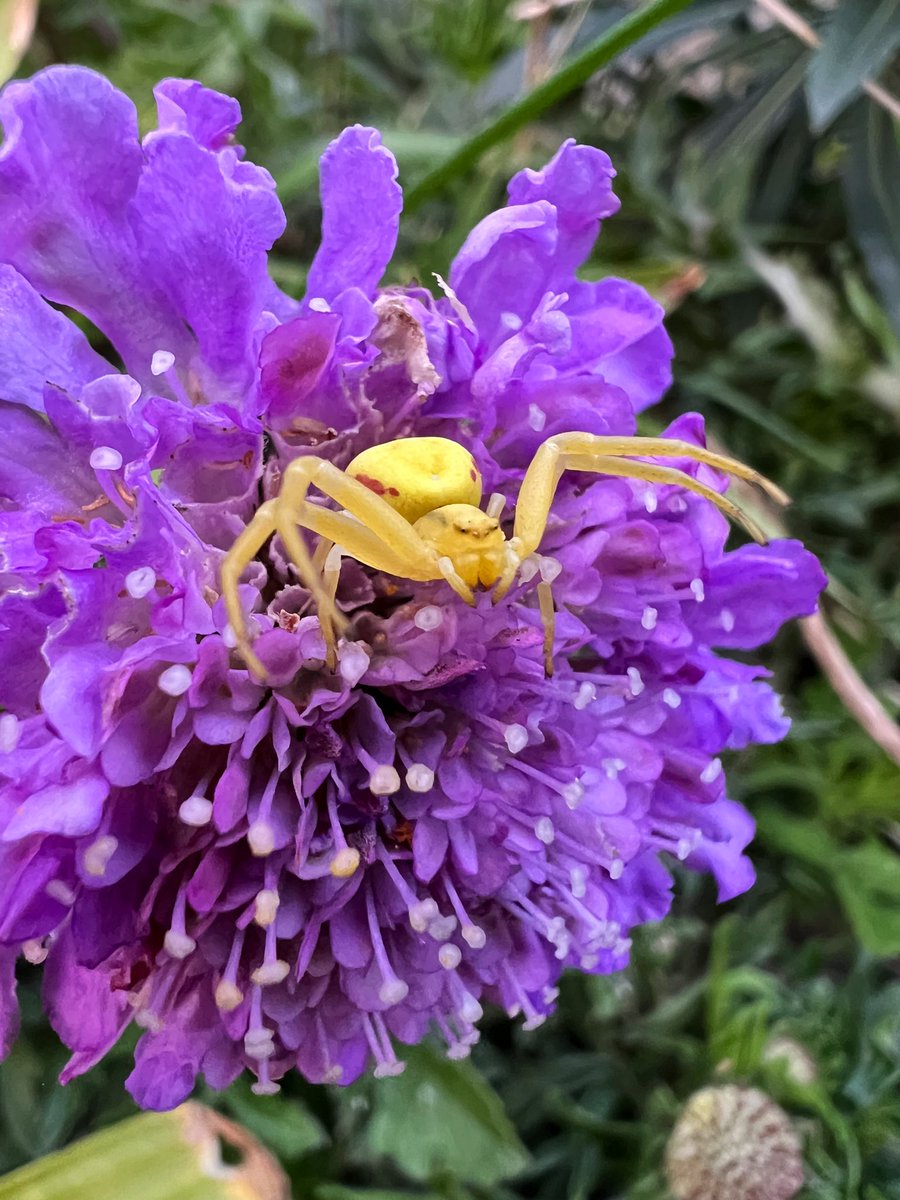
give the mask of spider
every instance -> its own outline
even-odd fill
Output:
[[[471,454],[455,441],[440,437],[410,437],[367,448],[342,471],[328,460],[313,455],[296,458],[286,468],[278,496],[263,503],[224,558],[221,575],[226,608],[238,649],[250,669],[263,681],[267,671],[252,650],[238,592],[239,577],[272,534],[278,532],[300,578],[316,604],[331,669],[336,665],[336,637],[348,624],[334,603],[343,554],[385,574],[416,581],[444,580],[467,604],[475,604],[475,588],[492,589],[494,603],[506,596],[518,573],[539,549],[559,480],[567,469],[622,477],[663,485],[678,485],[705,498],[763,543],[766,536],[741,507],[679,469],[634,458],[685,458],[759,485],[780,505],[789,502],[783,490],[741,462],[683,441],[649,437],[616,437],[566,431],[543,441],[527,469],[518,494],[512,536],[507,538],[498,521],[507,501],[494,493],[482,511],[482,480]],[[553,671],[554,611],[551,583],[557,563],[539,558],[529,576],[541,571],[537,591],[544,628],[544,664],[548,677]],[[310,501],[306,496],[311,485],[341,507],[335,510]],[[318,547],[311,555],[299,531],[301,527],[319,536]]]

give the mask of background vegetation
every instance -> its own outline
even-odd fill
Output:
[[[324,1200],[654,1198],[663,1197],[662,1150],[683,1099],[711,1080],[761,1085],[790,1112],[805,1139],[809,1199],[900,1200],[900,777],[895,718],[900,704],[900,469],[900,172],[895,119],[861,87],[873,78],[896,96],[900,11],[895,0],[792,3],[824,42],[817,52],[783,27],[763,0],[694,0],[550,106],[532,105],[528,121],[467,166],[415,191],[394,273],[400,283],[442,271],[472,224],[502,199],[505,181],[519,166],[541,164],[567,135],[607,148],[618,167],[622,214],[608,223],[588,272],[626,274],[663,298],[677,350],[676,385],[644,426],[649,433],[686,409],[704,411],[714,438],[785,485],[795,498],[787,526],[823,558],[831,580],[825,608],[832,633],[788,631],[767,655],[795,724],[787,744],[731,757],[730,783],[759,821],[757,888],[737,902],[718,908],[708,881],[681,875],[673,917],[638,937],[633,967],[618,978],[566,978],[557,1018],[527,1036],[495,1014],[470,1063],[449,1063],[426,1047],[410,1053],[405,1077],[338,1090],[288,1080],[281,1097],[257,1099],[243,1083],[210,1102],[246,1124],[280,1157],[300,1197]],[[501,0],[44,0],[23,75],[52,60],[97,65],[130,94],[150,122],[152,83],[166,74],[188,75],[240,97],[244,111],[243,142],[277,177],[290,222],[274,261],[281,284],[297,292],[317,242],[316,160],[323,146],[346,122],[375,123],[397,155],[406,186],[420,183],[471,135],[508,111],[635,7],[624,3],[510,4]],[[63,1091],[53,1081],[64,1056],[40,1016],[33,968],[25,968],[26,1035],[0,1072],[0,1172],[131,1112],[123,1087],[130,1046]],[[823,673],[823,663],[844,689],[843,700]],[[865,709],[865,729],[843,702]]]

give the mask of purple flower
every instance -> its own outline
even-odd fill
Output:
[[[89,1069],[133,1021],[143,1029],[128,1087],[140,1105],[166,1109],[188,1095],[198,1074],[222,1088],[249,1066],[262,1093],[294,1067],[312,1081],[349,1082],[372,1065],[379,1076],[399,1071],[398,1047],[436,1029],[454,1058],[469,1053],[485,1001],[538,1025],[552,1009],[561,970],[614,971],[628,962],[631,929],[668,911],[671,882],[666,855],[713,874],[724,899],[750,886],[751,818],[727,797],[720,751],[782,737],[788,726],[762,672],[715,653],[758,646],[786,619],[812,611],[824,578],[815,560],[794,541],[725,551],[727,524],[708,502],[679,488],[573,474],[561,482],[542,546],[559,609],[554,678],[545,678],[534,584],[520,583],[495,607],[485,594],[469,609],[442,583],[414,584],[345,562],[337,601],[351,624],[330,671],[318,620],[276,537],[241,585],[268,680],[258,683],[236,653],[219,591],[221,558],[294,457],[312,450],[344,467],[364,447],[412,434],[442,435],[465,445],[509,510],[536,446],[556,431],[632,434],[635,411],[657,400],[669,382],[671,350],[656,302],[627,280],[577,281],[603,220],[618,209],[606,154],[568,141],[543,171],[523,171],[510,183],[509,202],[469,234],[436,298],[425,289],[384,286],[402,207],[394,160],[375,131],[354,126],[329,146],[322,163],[323,237],[301,303],[284,296],[268,278],[265,256],[285,223],[270,177],[233,144],[238,105],[194,83],[167,79],[157,90],[159,128],[140,141],[133,105],[97,74],[55,67],[3,93],[0,159],[0,706],[0,1045],[15,1038],[15,958],[43,962],[46,1012],[72,1053],[63,1081]],[[667,434],[703,444],[701,419],[685,417]],[[65,310],[79,312],[99,332],[93,347]],[[688,462],[684,468],[721,491],[724,480]]]

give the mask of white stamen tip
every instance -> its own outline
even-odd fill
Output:
[[[681,697],[673,688],[665,688],[662,697],[664,703],[671,709],[677,709],[681,704]]]
[[[400,1076],[405,1070],[407,1065],[403,1060],[387,1061],[380,1063],[373,1069],[373,1076],[377,1079]]]
[[[555,829],[552,820],[546,816],[542,816],[536,823],[534,829],[535,834],[539,841],[547,845],[552,844],[555,839]]]
[[[441,916],[436,917],[429,925],[428,930],[429,935],[434,939],[441,942],[447,941],[453,934],[457,926],[457,918],[451,914],[445,917]]]
[[[156,377],[160,376],[169,370],[175,364],[175,355],[169,351],[163,350],[158,350],[152,355],[151,362],[151,374]]]
[[[117,471],[122,466],[123,460],[121,453],[113,447],[101,446],[94,449],[90,455],[89,462],[92,469]]]
[[[539,562],[539,569],[542,581],[546,583],[552,583],[559,575],[562,569],[562,565],[556,558],[549,556],[541,556]]]
[[[230,1012],[239,1007],[243,1000],[243,994],[234,983],[223,979],[217,985],[215,991],[215,1002],[220,1011]]]
[[[611,861],[609,868],[609,874],[611,879],[618,880],[622,875],[624,871],[624,864],[623,860],[619,858],[616,858]]]
[[[118,846],[118,839],[111,835],[101,835],[85,849],[83,857],[83,866],[87,874],[99,878],[105,875],[107,867]]]
[[[463,995],[458,1011],[459,1016],[468,1023],[473,1024],[480,1020],[483,1015],[483,1008],[476,998],[470,993],[466,992]]]
[[[41,939],[29,939],[22,944],[21,950],[23,955],[27,961],[33,965],[39,965],[45,961],[49,952],[49,947],[43,943]]]
[[[657,510],[658,504],[658,498],[655,491],[648,488],[644,494],[644,505],[648,514],[652,514]]]
[[[172,697],[180,697],[191,687],[192,673],[186,665],[176,664],[165,669],[160,675],[158,681],[159,690]]]
[[[148,595],[156,585],[157,577],[155,571],[149,565],[132,570],[125,578],[125,589],[132,598],[141,599]]]
[[[247,1056],[259,1060],[264,1060],[273,1056],[275,1052],[273,1032],[266,1028],[256,1028],[248,1031],[244,1038],[244,1048]]]
[[[279,1094],[281,1090],[280,1084],[272,1080],[256,1080],[251,1086],[251,1091],[254,1095],[261,1096],[271,1096]]]
[[[326,313],[331,311],[328,301],[322,297],[313,297],[308,302],[308,307],[313,311],[322,313]]]
[[[720,758],[714,758],[704,768],[700,775],[701,782],[708,784],[713,782],[722,774],[722,764]]]
[[[247,833],[247,840],[252,854],[256,857],[265,857],[272,853],[275,847],[274,831],[266,821],[255,821],[250,826]]]
[[[392,1006],[400,1003],[405,999],[409,992],[408,984],[402,980],[398,979],[391,979],[384,981],[379,989],[379,997],[383,1004]]]
[[[426,605],[417,610],[412,621],[418,629],[425,631],[432,631],[440,627],[443,623],[443,614],[440,607],[433,605]]]
[[[464,925],[461,930],[461,936],[470,948],[475,949],[483,949],[487,940],[484,930],[478,926],[474,925]]]
[[[573,896],[577,899],[583,898],[586,893],[586,873],[583,867],[576,866],[571,868],[570,873],[570,883]]]
[[[8,754],[14,752],[18,745],[21,733],[21,727],[18,717],[14,714],[8,712],[0,715],[0,753]]]
[[[723,629],[727,633],[732,631],[735,627],[735,615],[728,609],[722,609],[720,616],[720,622]]]
[[[528,745],[529,737],[527,729],[523,725],[516,723],[505,726],[503,737],[510,753],[516,755]]]
[[[44,889],[46,894],[52,899],[65,906],[70,907],[75,903],[76,895],[72,888],[62,880],[56,879],[52,879],[46,884]]]
[[[213,803],[203,796],[193,795],[185,800],[180,806],[178,812],[179,819],[185,824],[192,827],[203,827],[210,822],[213,811]]]
[[[263,963],[251,973],[251,981],[258,986],[266,986],[275,985],[284,981],[290,972],[290,965],[284,960],[277,959],[271,962]]]
[[[705,590],[703,581],[699,578],[694,578],[690,584],[690,589],[697,603],[701,603],[705,598]]]
[[[164,948],[171,957],[180,960],[188,957],[196,948],[197,943],[193,938],[186,934],[171,929],[166,932],[164,939]]]
[[[435,776],[433,770],[421,763],[412,763],[407,771],[405,779],[407,787],[412,791],[418,793],[426,793],[433,789]]]
[[[368,785],[371,792],[376,795],[382,796],[391,795],[397,792],[401,786],[401,781],[398,771],[391,765],[378,765],[371,774]]]
[[[679,861],[685,861],[692,851],[693,847],[690,840],[686,838],[680,838],[677,844],[676,854]]]
[[[639,696],[643,691],[645,686],[640,672],[637,668],[632,666],[627,668],[626,673],[629,681],[630,691],[633,697]]]
[[[527,420],[531,429],[537,432],[541,432],[544,428],[546,424],[546,413],[535,403],[529,404]]]
[[[256,896],[254,902],[254,922],[265,929],[274,923],[280,903],[279,893],[275,890],[266,888],[261,890]]]
[[[415,932],[424,933],[428,928],[430,923],[439,916],[439,910],[436,902],[430,897],[412,904],[408,911],[410,925]]]
[[[585,791],[584,785],[578,780],[574,780],[564,786],[562,790],[562,796],[568,808],[574,810],[579,804],[583,798]]]
[[[592,703],[596,698],[596,688],[591,682],[582,682],[579,687],[573,703],[576,710],[582,710]]]
[[[658,611],[650,605],[644,608],[641,619],[641,624],[644,629],[651,632],[656,627],[658,618]]]
[[[359,867],[360,861],[360,854],[357,849],[350,847],[344,847],[334,855],[329,866],[330,873],[333,877],[342,879],[351,877]]]
[[[462,957],[460,949],[455,945],[451,943],[446,943],[440,947],[438,954],[439,962],[444,969],[449,970],[453,970],[458,967]]]
[[[231,625],[227,623],[221,633],[223,644],[230,649],[234,649],[237,645],[237,637]]]
[[[519,570],[519,578],[522,583],[527,583],[531,581],[538,572],[539,566],[538,556],[531,555],[522,561]]]
[[[336,1084],[340,1083],[343,1077],[344,1073],[343,1067],[336,1063],[328,1069],[324,1074],[321,1081],[326,1084]]]
[[[506,505],[506,497],[501,493],[492,493],[485,510],[487,516],[493,519],[499,519]]]

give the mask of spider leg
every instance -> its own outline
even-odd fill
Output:
[[[236,639],[237,647],[250,670],[260,679],[265,679],[265,669],[250,647],[246,621],[239,597],[238,582],[242,573],[276,529],[275,515],[277,510],[277,501],[271,500],[261,505],[250,522],[236,540],[226,555],[221,567],[222,592],[230,625]]]
[[[323,547],[328,548],[324,558],[323,579],[326,592],[330,599],[332,607],[336,612],[335,598],[340,576],[342,551],[340,546],[332,544],[323,538],[316,552]],[[337,666],[337,652],[335,626],[329,615],[320,615],[320,623],[326,645],[326,664],[333,672]]]
[[[778,487],[741,463],[684,442],[645,438],[610,438],[577,433],[561,434],[545,443],[539,448],[523,480],[516,509],[515,536],[521,540],[524,556],[535,551],[541,541],[559,480],[565,470],[576,470],[644,480],[650,482],[679,486],[703,497],[745,528],[757,541],[766,542],[765,534],[741,507],[679,469],[619,457],[626,454],[641,454],[672,457],[686,457],[760,484],[771,495],[783,503],[788,499]]]
[[[555,627],[555,611],[551,584],[543,580],[537,586],[538,598],[544,629],[544,639],[543,646],[545,674],[548,679],[553,676],[553,658]]]

